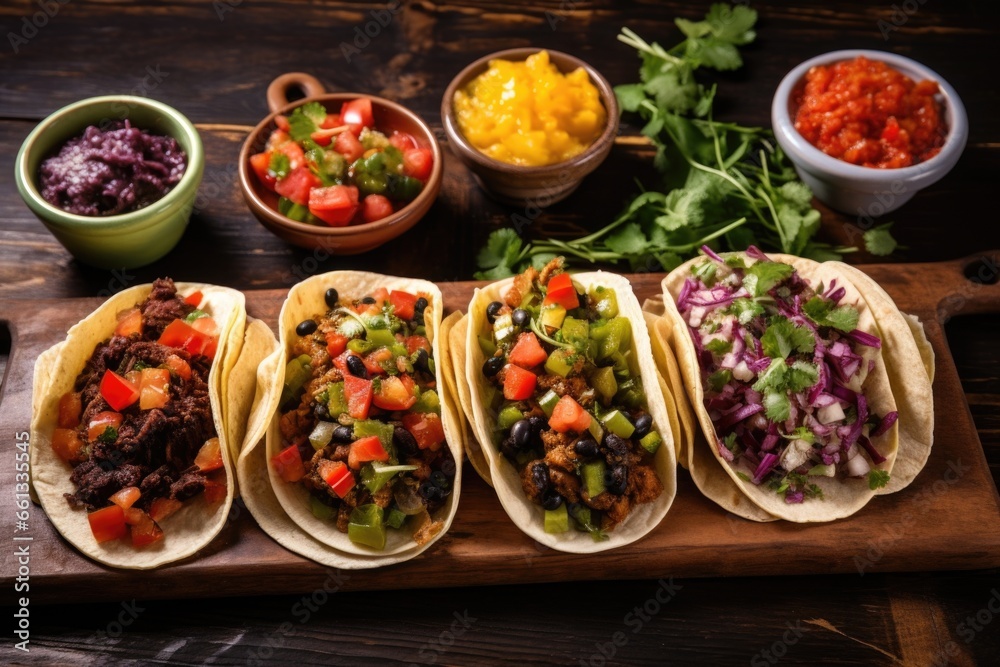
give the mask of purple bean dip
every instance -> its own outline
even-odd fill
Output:
[[[88,216],[111,216],[138,210],[160,199],[180,181],[186,168],[186,155],[174,138],[150,133],[134,127],[127,121],[117,122],[104,131],[95,126],[88,126],[83,134],[66,142],[57,154],[44,160],[40,169],[41,196],[49,203],[69,213]]]

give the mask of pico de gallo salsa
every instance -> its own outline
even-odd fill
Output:
[[[227,483],[220,442],[214,426],[208,378],[218,345],[219,329],[212,317],[198,308],[202,299],[201,291],[180,297],[172,280],[159,278],[145,301],[119,313],[113,337],[99,344],[75,382],[74,389],[60,397],[57,426],[50,442],[56,454],[73,468],[71,479],[77,490],[65,498],[74,509],[86,509],[92,533],[99,543],[127,537],[138,548],[161,540],[164,535],[159,523],[180,509],[185,502],[201,494],[211,504],[227,496]]]
[[[324,295],[329,311],[298,324],[287,364],[281,400],[281,450],[270,459],[274,471],[287,483],[302,483],[310,492],[310,509],[315,517],[330,521],[354,543],[384,549],[388,529],[412,531],[415,543],[424,544],[443,528],[443,522],[432,518],[451,494],[457,465],[446,442],[432,351],[425,325],[425,310],[430,306],[429,295],[379,288],[371,294],[353,299],[340,296],[336,288],[329,288]]]
[[[376,128],[371,99],[362,97],[343,103],[339,114],[328,113],[324,106],[314,101],[296,108],[289,116],[276,116],[276,129],[270,134],[263,152],[250,156],[250,165],[260,182],[278,195],[278,212],[296,221],[337,227],[376,221],[390,215],[417,197],[423,189],[432,172],[434,159],[431,148],[419,146],[415,138],[409,134],[396,131],[389,133]]]
[[[519,471],[524,492],[531,501],[544,509],[544,530],[550,534],[575,529],[589,532],[595,541],[608,538],[605,532],[623,521],[637,504],[653,502],[664,489],[652,460],[662,441],[649,412],[632,344],[632,322],[620,314],[615,290],[596,285],[583,292],[562,269],[562,258],[555,259],[540,272],[532,268],[515,277],[503,300],[491,302],[485,311],[489,329],[480,332],[479,343],[487,358],[481,372],[496,390],[497,421],[494,440],[501,454]]]

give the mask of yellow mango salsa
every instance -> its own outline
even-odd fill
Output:
[[[543,50],[518,63],[499,59],[490,61],[488,70],[454,94],[454,107],[461,132],[475,148],[490,157],[506,163],[524,166],[544,166],[564,161],[584,151],[600,136],[606,125],[606,111],[601,102],[598,90],[590,81],[587,73],[582,67],[564,76],[550,61],[548,52]]]

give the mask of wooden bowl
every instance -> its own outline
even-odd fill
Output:
[[[348,255],[367,252],[398,236],[412,227],[428,212],[438,194],[442,179],[442,157],[439,145],[427,124],[411,111],[390,100],[362,93],[327,93],[317,79],[305,73],[287,73],[276,78],[268,88],[267,97],[270,114],[257,125],[245,141],[240,152],[238,165],[240,186],[251,212],[270,231],[291,244],[310,249],[322,249],[331,254]],[[294,221],[278,212],[278,196],[259,182],[249,165],[250,156],[263,150],[268,136],[276,128],[275,119],[278,115],[288,115],[293,109],[309,102],[319,102],[331,113],[339,113],[342,103],[361,97],[371,99],[376,126],[383,131],[397,130],[412,135],[419,146],[432,149],[434,163],[431,174],[422,191],[413,201],[387,217],[373,222],[343,227],[329,227]],[[295,87],[302,89],[308,96],[289,104],[286,94]]]
[[[548,50],[550,60],[561,73],[565,74],[582,67],[597,90],[607,114],[606,125],[601,135],[583,152],[567,160],[550,165],[533,167],[513,165],[496,160],[482,153],[466,140],[459,127],[453,101],[456,92],[488,69],[490,60],[499,59],[521,61],[543,49],[536,48],[515,48],[490,54],[471,63],[452,80],[445,92],[441,107],[442,122],[453,152],[473,173],[481,187],[494,198],[504,203],[520,206],[533,205],[544,207],[565,199],[579,186],[583,178],[599,166],[609,154],[618,131],[619,107],[612,87],[598,71],[580,59],[558,51]]]

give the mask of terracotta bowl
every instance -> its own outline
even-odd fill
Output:
[[[581,67],[588,73],[591,82],[598,90],[607,114],[607,124],[603,132],[589,148],[571,159],[550,165],[534,167],[511,165],[486,156],[466,140],[459,127],[453,103],[455,93],[488,69],[490,60],[499,59],[521,61],[541,50],[537,48],[515,48],[490,54],[475,61],[460,72],[451,82],[444,94],[441,109],[442,121],[453,152],[472,171],[481,187],[494,198],[502,202],[518,206],[532,204],[543,208],[567,198],[580,184],[583,178],[599,166],[611,151],[618,130],[619,107],[611,85],[599,72],[582,60],[561,52],[548,50],[550,60],[561,73],[568,73]]]
[[[380,246],[411,228],[427,213],[438,194],[442,179],[442,158],[440,148],[430,128],[417,115],[395,102],[363,93],[326,93],[321,83],[312,76],[302,73],[289,73],[278,77],[270,85],[267,92],[268,105],[271,113],[254,128],[242,146],[238,163],[240,186],[250,210],[267,229],[291,244],[310,249],[322,249],[331,254],[347,255],[363,253]],[[343,227],[329,227],[294,221],[278,212],[278,196],[260,183],[248,164],[250,156],[263,150],[268,136],[276,128],[275,119],[278,115],[288,115],[293,109],[309,102],[319,102],[331,113],[339,113],[343,102],[365,96],[371,100],[376,126],[383,131],[397,130],[412,135],[420,147],[432,149],[434,163],[431,174],[422,191],[413,201],[389,216],[373,222]],[[289,103],[287,95],[295,87],[307,93],[305,98]]]

